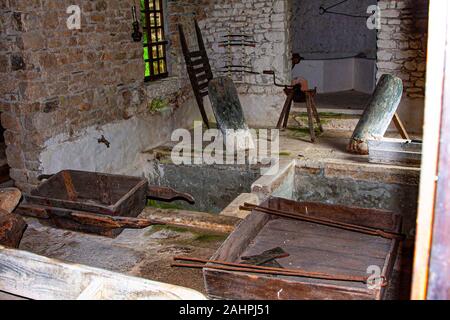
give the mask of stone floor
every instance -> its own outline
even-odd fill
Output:
[[[171,268],[173,257],[182,255],[208,259],[219,247],[239,220],[235,218],[180,211],[172,212],[175,216],[172,221],[168,221],[172,210],[161,210],[147,207],[140,216],[165,221],[182,226],[153,226],[140,230],[126,230],[114,239],[53,228],[42,224],[36,219],[26,219],[29,225],[21,242],[20,249],[51,258],[63,261],[91,266],[144,278],[194,289],[200,292],[204,292],[203,280],[201,270]],[[203,223],[203,229],[195,228],[195,224],[200,225],[199,221]],[[192,221],[194,216],[197,221]]]
[[[317,135],[316,143],[311,143],[309,132],[305,127],[301,128],[295,126],[292,121],[293,126],[288,126],[288,128],[280,132],[280,158],[292,158],[317,161],[337,161],[350,164],[368,164],[368,157],[359,155],[349,154],[346,149],[352,135],[351,131],[327,130],[323,133]],[[392,138],[401,138],[397,132],[388,132],[385,136]],[[412,134],[412,138],[417,139],[421,139],[421,135]]]

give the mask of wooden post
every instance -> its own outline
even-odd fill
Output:
[[[425,100],[425,110],[422,167],[416,232],[412,292],[411,299],[416,300],[423,300],[429,298],[437,298],[440,293],[442,298],[443,288],[438,288],[437,284],[447,278],[442,284],[448,286],[450,282],[447,263],[447,273],[445,273],[445,259],[450,260],[448,235],[449,231],[448,212],[444,201],[445,189],[449,190],[445,183],[447,172],[442,172],[449,164],[441,161],[448,157],[447,151],[449,143],[448,135],[444,136],[440,146],[441,133],[449,130],[449,123],[447,118],[442,123],[441,115],[448,116],[448,110],[450,106],[448,91],[450,72],[448,65],[450,57],[448,45],[450,41],[450,1],[431,0],[430,4],[426,95]],[[445,240],[445,230],[447,230],[447,240]],[[430,265],[433,270],[430,278]],[[435,237],[435,232],[439,232],[438,237]],[[441,271],[437,271],[440,265]],[[438,247],[442,248],[440,253]],[[439,205],[435,206],[438,200]]]
[[[361,154],[368,154],[368,145],[367,141],[371,139],[379,139],[383,137],[389,126],[400,103],[403,91],[403,85],[402,80],[391,75],[385,74],[381,78],[374,93],[365,110],[357,126],[349,144],[348,149],[349,152]]]

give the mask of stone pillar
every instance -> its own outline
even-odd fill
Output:
[[[368,140],[373,139],[381,139],[385,134],[400,103],[403,91],[402,79],[386,74],[381,77],[381,78],[371,99],[366,107],[351,139],[348,149],[349,152],[361,154],[368,154]]]

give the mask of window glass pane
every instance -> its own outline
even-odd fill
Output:
[[[153,1],[155,0],[149,0],[149,9],[152,10],[154,9],[154,6]]]
[[[151,75],[150,72],[150,63],[145,63],[145,77],[149,77]]]
[[[143,39],[143,43],[145,47],[148,43],[147,38],[147,32],[148,31],[144,30]]]
[[[156,42],[157,40],[156,29],[151,29],[151,40],[152,42]]]
[[[153,64],[153,69],[154,73],[152,74],[157,75],[159,74],[158,67],[158,61],[154,61]]]
[[[157,47],[156,46],[152,46],[152,53],[153,59],[157,59],[158,57]]]
[[[155,1],[155,10],[160,10],[160,0],[154,0]],[[152,0],[150,0],[150,1],[154,1]]]
[[[157,31],[157,35],[158,41],[162,41],[163,39],[163,37],[162,28],[158,28]]]
[[[161,73],[165,73],[166,72],[165,68],[165,64],[164,60],[161,60],[159,61],[160,65],[160,71]]]
[[[162,14],[158,13],[156,15],[156,26],[160,27],[162,26],[162,22],[161,15]]]
[[[160,45],[158,46],[159,54],[160,57],[164,57],[164,50],[163,45]]]
[[[147,60],[149,59],[149,55],[148,48],[146,47],[144,47],[144,59]]]
[[[145,27],[146,29],[146,17],[144,12],[141,12],[141,23],[144,29]]]

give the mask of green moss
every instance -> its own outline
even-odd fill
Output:
[[[159,231],[165,230],[170,231],[181,234],[185,236],[170,240],[168,241],[178,244],[183,245],[200,246],[205,245],[207,246],[212,243],[221,242],[225,241],[228,235],[224,234],[211,233],[209,232],[191,228],[178,226],[160,225],[156,226],[152,226],[151,230],[149,230],[145,235],[150,236]]]
[[[280,156],[289,156],[293,155],[289,152],[283,151],[278,154]]]
[[[294,139],[309,139],[310,135],[309,129],[307,128],[303,128],[291,127],[287,129],[288,131],[288,136]],[[316,136],[320,136],[322,134],[319,129],[320,128],[315,128],[315,132]]]
[[[154,98],[149,105],[149,112],[151,113],[155,113],[163,109],[168,107],[168,102],[166,99],[158,98]]]
[[[221,242],[225,241],[227,237],[226,235],[210,234],[196,234],[194,239],[193,240],[193,241],[205,243],[216,242]]]
[[[158,226],[153,226],[152,229],[151,233],[157,232],[163,230],[167,230],[179,233],[187,233],[191,231],[187,228],[175,226],[161,225],[156,225]]]
[[[148,200],[147,205],[149,207],[151,207],[161,209],[167,209],[180,210],[184,209],[182,207],[176,204],[172,203],[168,203],[155,200]]]
[[[358,115],[346,114],[339,113],[325,112],[319,112],[319,117],[322,119],[352,119],[360,117]],[[304,112],[302,113],[297,113],[293,116],[295,117],[305,121],[308,121],[308,114]]]

